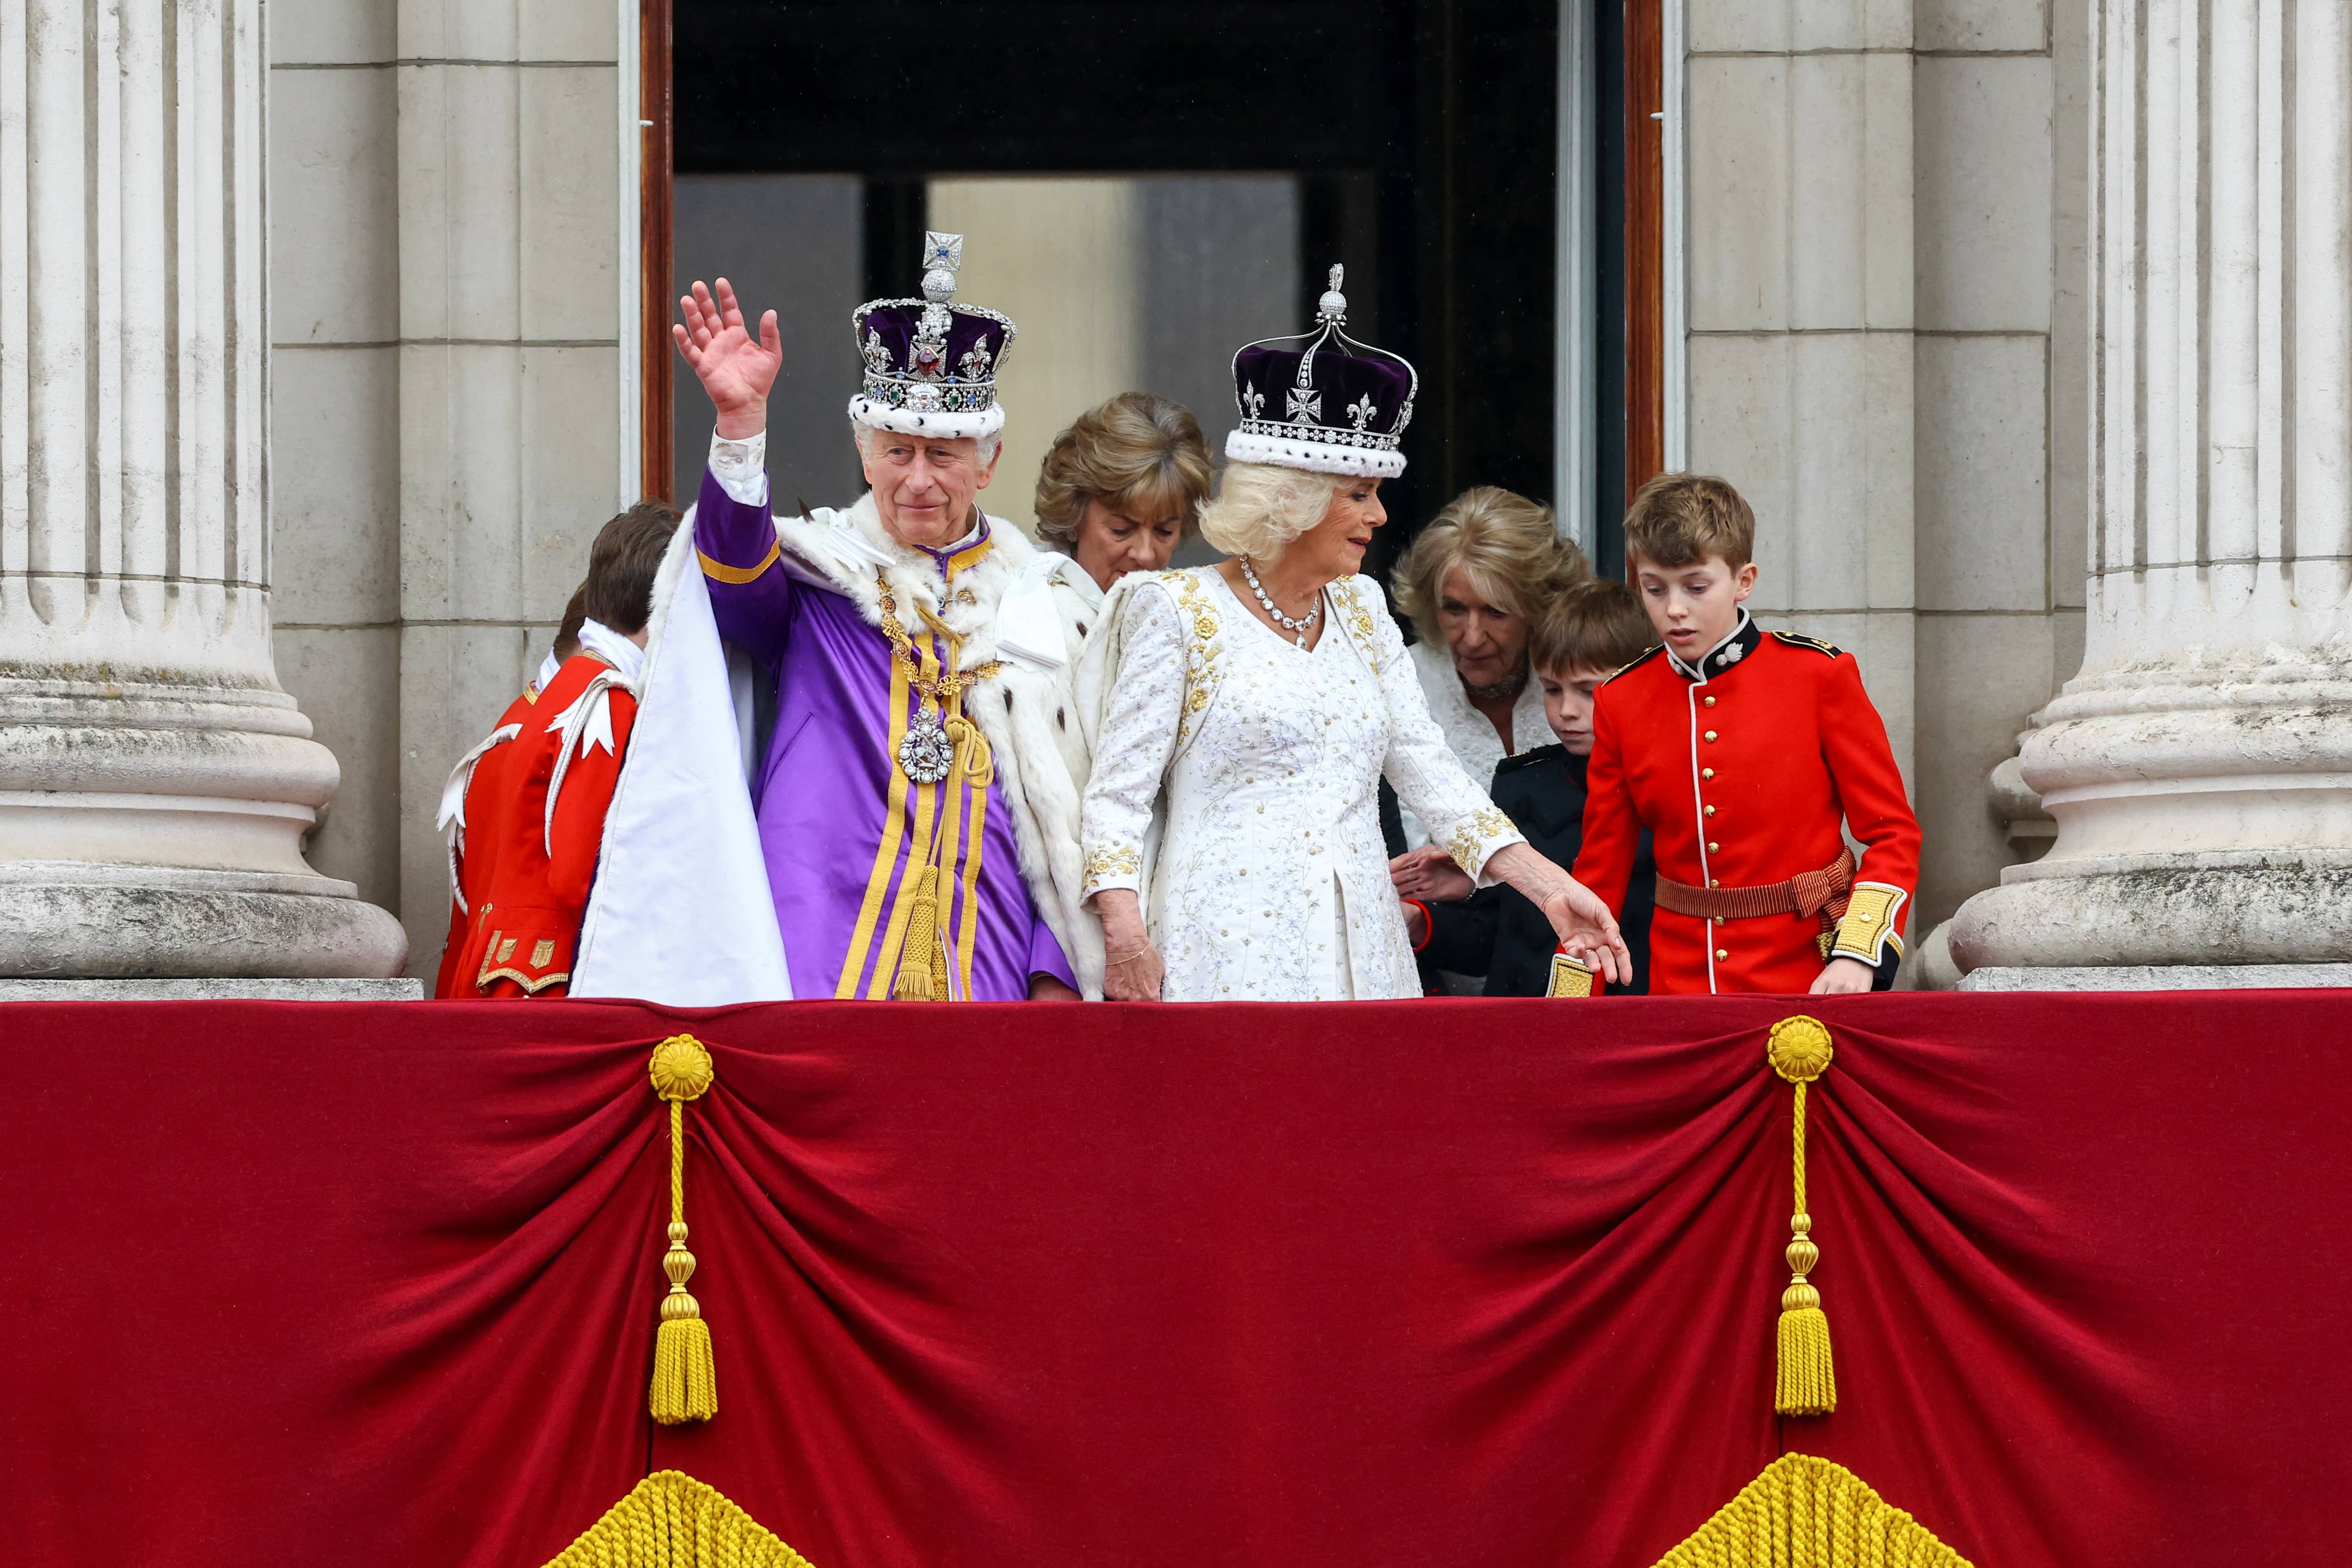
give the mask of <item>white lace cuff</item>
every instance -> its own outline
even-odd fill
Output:
[[[765,506],[769,493],[765,465],[765,431],[740,441],[725,440],[714,434],[708,462],[709,471],[732,500],[746,506]]]

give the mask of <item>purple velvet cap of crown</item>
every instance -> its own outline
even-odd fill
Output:
[[[1395,358],[1358,356],[1328,340],[1315,350],[1303,404],[1297,389],[1298,371],[1306,350],[1262,343],[1247,346],[1235,356],[1234,370],[1237,399],[1243,399],[1245,416],[1295,424],[1307,422],[1337,432],[1360,430],[1394,438],[1401,435],[1411,413],[1412,380],[1410,369]],[[1252,392],[1265,400],[1259,414],[1248,414]]]
[[[866,361],[868,375],[889,373],[901,377],[926,380],[992,382],[1008,337],[1007,324],[992,316],[949,305],[950,323],[943,351],[937,361],[918,361],[917,335],[927,308],[924,300],[880,302],[864,315],[859,349]],[[877,342],[882,358],[878,363],[874,356]],[[974,355],[976,346],[984,347],[984,354]]]
[[[1412,366],[1400,357],[1349,338],[1341,329],[1347,303],[1339,289],[1342,269],[1334,267],[1313,333],[1246,344],[1234,358],[1234,377],[1241,423],[1227,438],[1226,454],[1234,461],[1272,464],[1328,473],[1390,477],[1404,469],[1400,439],[1410,422],[1418,381]]]

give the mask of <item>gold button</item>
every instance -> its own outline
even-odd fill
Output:
[[[1720,915],[1716,915],[1713,919],[1714,924],[1718,926],[1722,925],[1724,921],[1724,917]]]
[[[1710,878],[1707,885],[1711,888],[1716,888],[1720,886],[1718,879]]]
[[[1710,768],[1702,769],[1702,778],[1706,779],[1712,779],[1715,776],[1715,770]]]
[[[1714,742],[1717,737],[1717,732],[1709,730],[1704,733],[1704,739],[1708,742]]]
[[[1719,852],[1720,844],[1714,841],[1709,841],[1706,846],[1707,852],[1710,853]]]
[[[1728,956],[1727,950],[1717,947],[1714,955],[1718,961],[1727,960]]]
[[[1705,807],[1705,815],[1711,817],[1717,814],[1717,808],[1711,804]]]
[[[1714,696],[1709,695],[1703,698],[1704,706],[1710,707],[1716,706],[1717,700]]]

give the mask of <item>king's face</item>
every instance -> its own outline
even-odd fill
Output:
[[[890,432],[874,432],[862,441],[861,462],[885,529],[902,543],[918,549],[942,549],[962,538],[975,525],[974,508],[976,494],[989,484],[999,452],[991,450],[984,462],[977,438],[923,437]]]

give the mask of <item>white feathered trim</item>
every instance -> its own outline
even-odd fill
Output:
[[[1002,792],[1013,811],[1022,873],[1034,904],[1062,946],[1084,996],[1100,997],[1104,951],[1098,918],[1080,904],[1084,872],[1078,829],[1085,753],[1070,668],[1046,670],[1009,657],[998,673],[966,695],[965,711],[991,744]],[[900,546],[886,533],[870,492],[845,512],[816,507],[810,517],[775,519],[787,570],[849,599],[868,625],[880,628],[877,570],[887,580],[902,622],[912,622],[919,603],[963,638],[961,663],[969,668],[1000,656],[998,612],[1004,598],[1023,584],[1040,552],[1015,526],[999,517],[987,519],[993,544],[986,558],[957,573],[951,597],[942,605],[939,572],[929,558]],[[967,589],[975,602],[960,601]]]
[[[513,740],[520,734],[520,723],[510,723],[497,728],[459,760],[448,777],[436,815],[436,827],[448,831],[446,844],[453,898],[461,913],[471,913],[459,883],[459,864],[465,840],[464,800],[478,761],[499,745]]]
[[[596,674],[572,704],[552,717],[546,731],[562,736],[545,801],[543,829],[543,851],[551,858],[551,823],[558,799],[574,752],[584,759],[590,751],[600,747],[610,755],[617,755],[610,715],[610,691],[616,688],[635,694],[634,683],[616,670],[608,668]]]
[[[1320,443],[1246,434],[1238,429],[1229,433],[1225,450],[1229,461],[1272,465],[1321,473],[1385,478],[1399,476],[1405,468],[1405,457],[1399,451],[1334,445]]]
[[[848,415],[854,422],[872,428],[902,434],[941,436],[950,439],[968,437],[985,438],[1001,431],[1006,420],[1002,405],[995,404],[978,412],[915,411],[877,402],[861,393],[854,395],[848,404]]]

